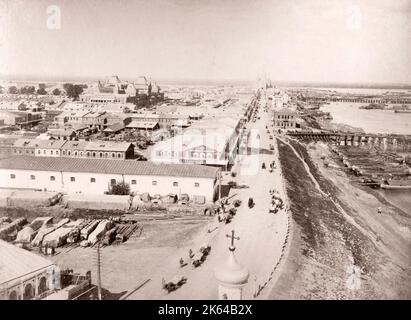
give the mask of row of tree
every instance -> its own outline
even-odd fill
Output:
[[[10,94],[33,94],[46,95],[47,93],[46,89],[45,91],[45,86],[44,84],[40,84],[38,89],[36,90],[37,89],[33,86],[25,86],[19,89],[15,86],[13,86],[9,87],[8,92]],[[61,94],[60,90],[56,88],[53,92],[54,95],[59,95]]]
[[[39,84],[39,88],[37,89],[33,86],[25,86],[19,89],[15,86],[11,86],[7,89],[9,94],[31,94],[46,95],[47,93],[45,84]],[[68,97],[77,100],[79,96],[83,91],[83,89],[87,87],[87,85],[76,85],[69,83],[64,83],[63,87]],[[59,88],[55,88],[52,92],[53,95],[57,96],[62,94],[62,92]]]

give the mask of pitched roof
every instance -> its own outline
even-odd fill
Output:
[[[120,122],[116,122],[118,123],[115,123],[109,126],[105,129],[102,131],[107,132],[117,132],[125,128],[125,127],[124,123]]]
[[[65,144],[66,140],[48,140],[36,139],[32,139],[31,142],[31,146],[38,148],[45,149],[53,149],[60,148]]]
[[[103,141],[92,141],[86,146],[86,150],[99,151],[118,151],[123,152],[127,151],[132,143],[128,142],[123,142]]]
[[[16,137],[1,137],[0,140],[0,146],[11,146],[20,138]]]
[[[117,151],[124,152],[128,150],[131,144],[132,143],[126,142],[101,141],[67,141],[60,149],[75,150],[80,150],[87,151],[85,150],[94,151]]]
[[[23,138],[16,140],[13,145],[15,147],[21,147],[32,148],[36,147],[37,144],[35,139],[30,139]]]
[[[66,142],[61,148],[61,149],[74,150],[72,149],[81,150],[85,150],[89,142],[87,141],[66,141]]]
[[[87,118],[95,118],[103,116],[106,116],[106,112],[105,111],[101,111],[95,112],[91,111],[89,112],[82,117]]]
[[[277,108],[273,109],[273,113],[284,114],[296,114],[296,111],[290,108],[286,108],[282,107],[281,108]]]
[[[26,275],[50,266],[54,264],[53,262],[49,260],[28,251],[24,249],[19,248],[0,239],[0,284],[2,284],[9,281]]]
[[[158,123],[158,121],[143,121],[145,122],[138,120],[133,120],[125,127],[130,128],[138,128],[149,129],[153,129]]]
[[[75,132],[74,130],[68,129],[49,129],[48,132],[49,135],[54,136],[70,136],[74,134]]]
[[[184,164],[158,164],[148,161],[137,161],[131,160],[115,161],[107,159],[93,159],[71,158],[19,156],[0,159],[0,169],[18,169],[25,170],[48,171],[76,172],[97,173],[136,175],[155,176],[194,177],[201,178],[208,178],[212,179],[216,177],[218,168],[200,165]]]
[[[218,152],[219,153],[223,153],[227,145],[231,133],[223,129],[219,130],[209,129],[205,132],[194,130],[186,130],[183,134],[179,134],[166,140],[159,142],[153,147],[153,152],[160,151],[173,152],[185,152],[203,147],[210,151]]]
[[[83,117],[91,111],[85,110],[75,110],[73,111],[67,111],[60,115],[60,116],[71,117],[76,117],[81,118]]]

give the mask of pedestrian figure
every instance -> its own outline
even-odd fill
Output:
[[[179,263],[180,261],[180,267],[184,267],[185,265],[184,261],[181,257]]]

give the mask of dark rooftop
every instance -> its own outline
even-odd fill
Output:
[[[69,158],[47,157],[19,156],[0,159],[0,169],[18,169],[25,170],[48,171],[81,172],[119,174],[136,175],[151,175],[164,176],[185,177],[212,178],[216,177],[217,171],[220,169],[213,167],[200,165],[182,164],[158,164],[148,161],[140,161],[130,160],[116,161],[104,159],[89,159]]]

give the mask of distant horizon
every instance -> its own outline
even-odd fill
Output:
[[[9,76],[5,75],[0,75],[0,80],[12,82],[47,82],[51,83],[56,82],[91,82],[105,79],[111,76],[118,76],[123,81],[132,81],[141,76],[145,76],[146,78],[150,78],[159,85],[231,85],[250,84],[258,82],[258,78],[252,79],[230,79],[226,78],[214,79],[192,78],[172,78],[164,77],[154,78],[147,75],[137,75],[133,77],[122,76],[118,74],[110,74],[112,75],[100,76],[52,76],[48,77],[32,75],[13,75]],[[411,89],[411,83],[373,82],[326,82],[315,80],[310,81],[290,80],[281,80],[269,79],[273,85],[298,87],[299,86],[314,87],[337,88],[371,88],[376,89],[394,88]]]

